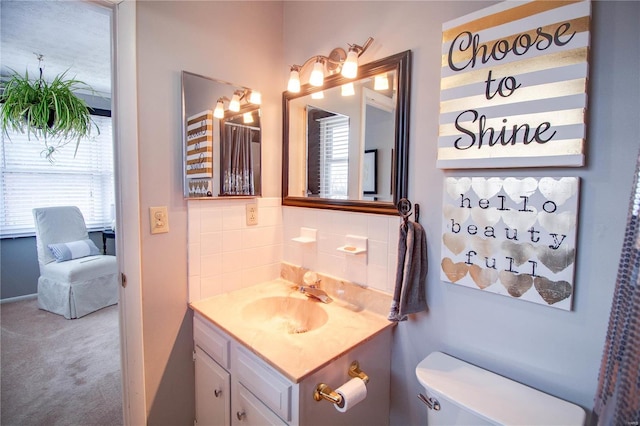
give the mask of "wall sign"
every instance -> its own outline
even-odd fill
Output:
[[[535,1],[523,2],[507,1],[443,24],[440,115],[437,168],[469,168],[579,166],[584,165],[585,119],[590,17],[591,5],[589,0]]]
[[[187,118],[187,123],[185,171],[186,176],[189,180],[189,196],[199,197],[207,195],[211,190],[211,184],[210,179],[202,179],[213,177],[213,112],[209,109]]]
[[[441,265],[441,280],[449,282],[570,311],[574,284],[573,278],[576,253],[576,230],[579,182],[577,177],[510,178],[450,177],[445,179],[444,190]]]

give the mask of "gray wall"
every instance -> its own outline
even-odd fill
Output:
[[[285,63],[295,63],[346,43],[362,43],[369,35],[375,38],[374,44],[361,58],[366,62],[408,49],[414,51],[411,106],[409,199],[421,205],[421,222],[427,231],[430,269],[427,286],[429,311],[395,327],[393,340],[391,423],[395,425],[425,425],[427,409],[415,396],[421,390],[415,376],[415,365],[432,351],[443,351],[577,404],[588,410],[592,407],[624,230],[635,163],[640,145],[640,93],[638,73],[640,66],[639,2],[596,1],[592,3],[591,46],[586,167],[577,168],[547,168],[531,169],[446,171],[435,168],[437,149],[442,23],[486,7],[490,2],[463,1],[383,2],[285,2]],[[577,176],[581,178],[574,308],[568,312],[449,284],[440,280],[442,182],[447,176],[507,176]],[[348,25],[336,16],[349,16]]]
[[[183,197],[180,74],[183,70],[262,90],[263,164],[267,166],[262,173],[265,196],[279,195],[280,186],[280,135],[281,85],[279,78],[282,62],[282,2],[143,1],[136,4],[136,45],[138,113],[139,191],[141,238],[142,313],[146,402],[149,425],[189,425],[194,421],[194,383],[192,353],[193,347],[191,313],[187,304],[187,204]],[[149,206],[168,206],[170,233],[153,235],[149,233]]]
[[[34,294],[37,293],[37,282],[39,275],[39,270],[35,237],[22,237],[20,238],[7,238],[0,240],[0,299],[5,299]],[[103,245],[101,232],[91,232],[90,237],[102,251]],[[114,239],[107,239],[107,254],[115,255]]]

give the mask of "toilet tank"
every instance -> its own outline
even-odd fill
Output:
[[[512,425],[584,425],[586,414],[581,407],[539,391],[440,352],[434,352],[421,361],[416,368],[416,374],[419,382],[425,388],[426,396],[440,410],[428,409],[428,425],[482,425],[489,424]]]

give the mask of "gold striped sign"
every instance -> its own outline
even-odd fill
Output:
[[[440,113],[437,168],[504,168],[517,167],[584,166],[584,156],[591,4],[589,0],[546,1],[534,0],[526,2],[506,1],[443,24]]]
[[[185,171],[187,178],[193,179],[200,178],[209,178],[213,176],[213,111],[207,110],[187,118],[186,141]]]

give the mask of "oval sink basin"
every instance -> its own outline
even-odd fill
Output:
[[[243,309],[242,314],[245,321],[253,323],[258,327],[276,332],[281,332],[291,334],[295,334],[304,333],[319,328],[327,322],[328,316],[326,312],[315,302],[309,300],[277,296],[279,297],[266,297],[249,303]]]

